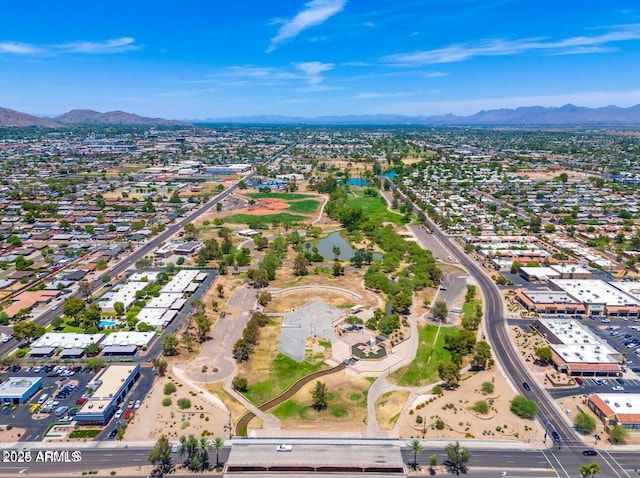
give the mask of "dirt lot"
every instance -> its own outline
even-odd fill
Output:
[[[432,395],[412,396],[411,410],[400,419],[399,425],[395,428],[400,438],[413,437],[422,437],[423,433],[428,438],[447,438],[506,439],[510,440],[517,439],[527,442],[532,435],[534,443],[541,443],[545,430],[539,430],[536,421],[519,418],[510,411],[510,401],[515,395],[495,366],[492,370],[471,374],[464,374],[460,386],[454,391],[445,391],[444,395],[437,397]],[[489,413],[484,415],[470,410],[471,406],[482,399],[489,404]],[[481,387],[484,381],[493,383],[494,389],[492,393],[482,394]],[[440,430],[436,427],[439,418],[444,424],[444,428]],[[422,423],[418,423],[418,416],[422,417]]]
[[[193,434],[198,438],[207,436],[211,438],[228,436],[225,427],[230,419],[228,413],[216,407],[187,385],[183,385],[172,380],[170,374],[157,380],[136,414],[127,427],[125,434],[125,439],[131,441],[148,441],[155,440],[164,433],[168,435],[170,441],[177,441],[181,435]],[[177,391],[169,395],[165,395],[163,389],[166,383],[175,383]],[[181,398],[186,398],[190,400],[192,406],[183,410],[178,407],[177,402]],[[169,397],[171,401],[170,406],[162,406],[162,400]]]
[[[568,170],[536,170],[534,171],[522,171],[513,173],[514,175],[527,178],[536,181],[549,181],[563,173],[567,173],[570,182],[582,182],[587,181],[589,175],[585,173]]]

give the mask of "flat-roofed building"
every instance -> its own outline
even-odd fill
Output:
[[[112,365],[106,368],[102,373],[95,377],[87,386],[93,388],[93,393],[79,410],[75,418],[76,422],[81,425],[106,425],[113,415],[121,403],[125,400],[125,396],[140,376],[140,366],[138,362],[133,364],[117,365]]]
[[[322,443],[304,444],[295,443],[285,452],[277,452],[278,442],[274,439],[273,443],[262,443],[258,444],[235,442],[223,471],[223,477],[258,476],[328,476],[339,478],[362,476],[403,477],[407,474],[399,446],[388,446],[352,444],[348,442],[337,444]]]
[[[86,334],[69,332],[65,333],[52,333],[50,332],[43,335],[32,343],[32,348],[50,348],[48,347],[67,349],[83,349],[89,345],[95,343],[100,343],[105,336],[104,334]]]
[[[600,394],[596,393],[589,396],[588,402],[588,406],[603,422],[607,433],[615,426],[619,424],[630,431],[635,435],[640,435],[640,394],[636,393],[604,393]]]
[[[546,338],[552,351],[552,361],[555,368],[559,371],[571,376],[621,376],[623,356],[576,320],[558,319],[537,319],[535,325],[539,333]]]
[[[556,287],[564,291],[585,305],[586,313],[590,315],[597,316],[607,315],[610,316],[619,316],[638,317],[640,313],[640,300],[608,283],[601,280],[559,279],[550,281]]]
[[[0,401],[4,404],[20,404],[25,403],[41,388],[42,382],[42,377],[11,377],[0,385]]]
[[[586,309],[584,305],[569,294],[562,291],[555,291],[546,290],[542,291],[519,291],[516,296],[517,299],[527,310],[543,314],[585,314]]]
[[[149,285],[149,282],[136,282],[130,281],[116,289],[107,301],[101,301],[100,306],[103,311],[108,312],[115,312],[114,304],[117,302],[121,302],[127,311],[136,300],[136,292],[140,291]]]

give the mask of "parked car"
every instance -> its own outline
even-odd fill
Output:
[[[134,405],[134,401],[132,400],[130,400],[128,404],[128,409],[132,409]]]
[[[124,419],[128,420],[129,419],[130,419],[132,413],[132,409],[128,409],[125,413],[124,415]]]
[[[134,409],[138,409],[141,405],[141,399],[140,401],[139,399],[135,401],[134,405]]]
[[[624,391],[624,388],[625,387],[617,385],[619,386],[614,386],[612,387],[612,391]]]
[[[116,420],[121,418],[124,412],[122,409],[118,409],[115,414],[114,417]]]
[[[6,343],[13,339],[13,335],[7,335],[2,339],[2,343]]]
[[[582,385],[583,384],[583,380],[581,378],[577,377],[576,379],[575,377],[575,380],[578,385]]]
[[[108,436],[109,439],[112,440],[114,439],[117,433],[117,429],[113,428],[115,429],[111,430]]]

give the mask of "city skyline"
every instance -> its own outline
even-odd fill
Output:
[[[532,6],[520,2],[460,0],[451,2],[409,1],[396,5],[382,1],[324,0],[256,2],[228,5],[209,5],[201,1],[188,2],[183,9],[161,0],[149,8],[119,1],[89,5],[73,0],[61,6],[39,1],[5,6],[6,15],[0,21],[0,106],[39,115],[56,115],[75,108],[91,108],[99,111],[124,110],[148,116],[194,119],[252,115],[281,115],[311,117],[326,115],[371,114],[432,115],[451,113],[465,116],[480,110],[534,105],[559,106],[568,103],[597,108],[611,104],[626,107],[640,103],[640,90],[635,83],[640,37],[640,8],[629,1],[620,1],[613,7],[593,1],[540,2]]]

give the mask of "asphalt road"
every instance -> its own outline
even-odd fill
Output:
[[[468,476],[483,478],[501,476],[502,471],[506,471],[508,477],[547,478],[563,476],[577,477],[580,465],[592,461],[598,462],[603,470],[602,476],[608,478],[627,478],[635,475],[634,469],[640,467],[640,456],[634,452],[602,452],[596,457],[586,457],[582,455],[583,448],[565,447],[561,450],[503,450],[497,445],[492,449],[471,449],[471,459],[468,465]],[[63,450],[52,448],[31,448],[31,462],[13,462],[4,459],[0,464],[0,476],[17,476],[19,471],[27,469],[23,474],[80,472],[91,470],[107,470],[148,465],[147,456],[151,448],[125,448],[120,444],[116,447],[80,448],[80,459],[77,463],[63,459],[55,463],[36,461],[38,450]],[[438,464],[442,465],[446,457],[443,446],[426,448],[418,455],[418,463],[424,471],[428,471],[429,457],[434,454],[438,456]],[[403,461],[408,464],[413,463],[413,454],[408,448],[402,448]],[[227,446],[220,452],[220,461],[225,462],[228,458],[231,448]],[[179,455],[173,454],[173,464],[181,464]],[[215,462],[215,450],[210,450],[210,460]],[[448,473],[438,472],[438,476],[452,476]],[[66,447],[70,454],[75,449]],[[388,446],[385,442],[379,446]],[[338,447],[343,445],[333,444]]]
[[[529,374],[512,344],[507,332],[506,322],[503,312],[502,300],[498,289],[488,275],[484,273],[480,266],[465,253],[460,248],[451,238],[444,234],[437,225],[427,218],[427,223],[432,230],[434,235],[451,253],[458,261],[476,280],[483,295],[485,311],[485,326],[488,340],[493,350],[493,355],[505,374],[511,379],[512,384],[519,394],[535,401],[538,406],[538,418],[549,435],[547,443],[551,441],[551,433],[555,430],[560,436],[560,441],[557,445],[559,450],[563,446],[574,444],[582,447],[582,442],[572,427],[565,419],[561,411],[555,407],[550,396]],[[603,476],[613,477],[619,476],[620,470],[615,461],[602,467]],[[562,465],[558,462],[560,466],[560,476],[571,477],[568,473],[562,471]],[[525,390],[523,386],[524,381],[529,384],[530,390]],[[398,190],[394,184],[390,182],[392,188],[397,190],[402,197],[402,191]],[[414,205],[414,211],[417,215],[421,211]]]

